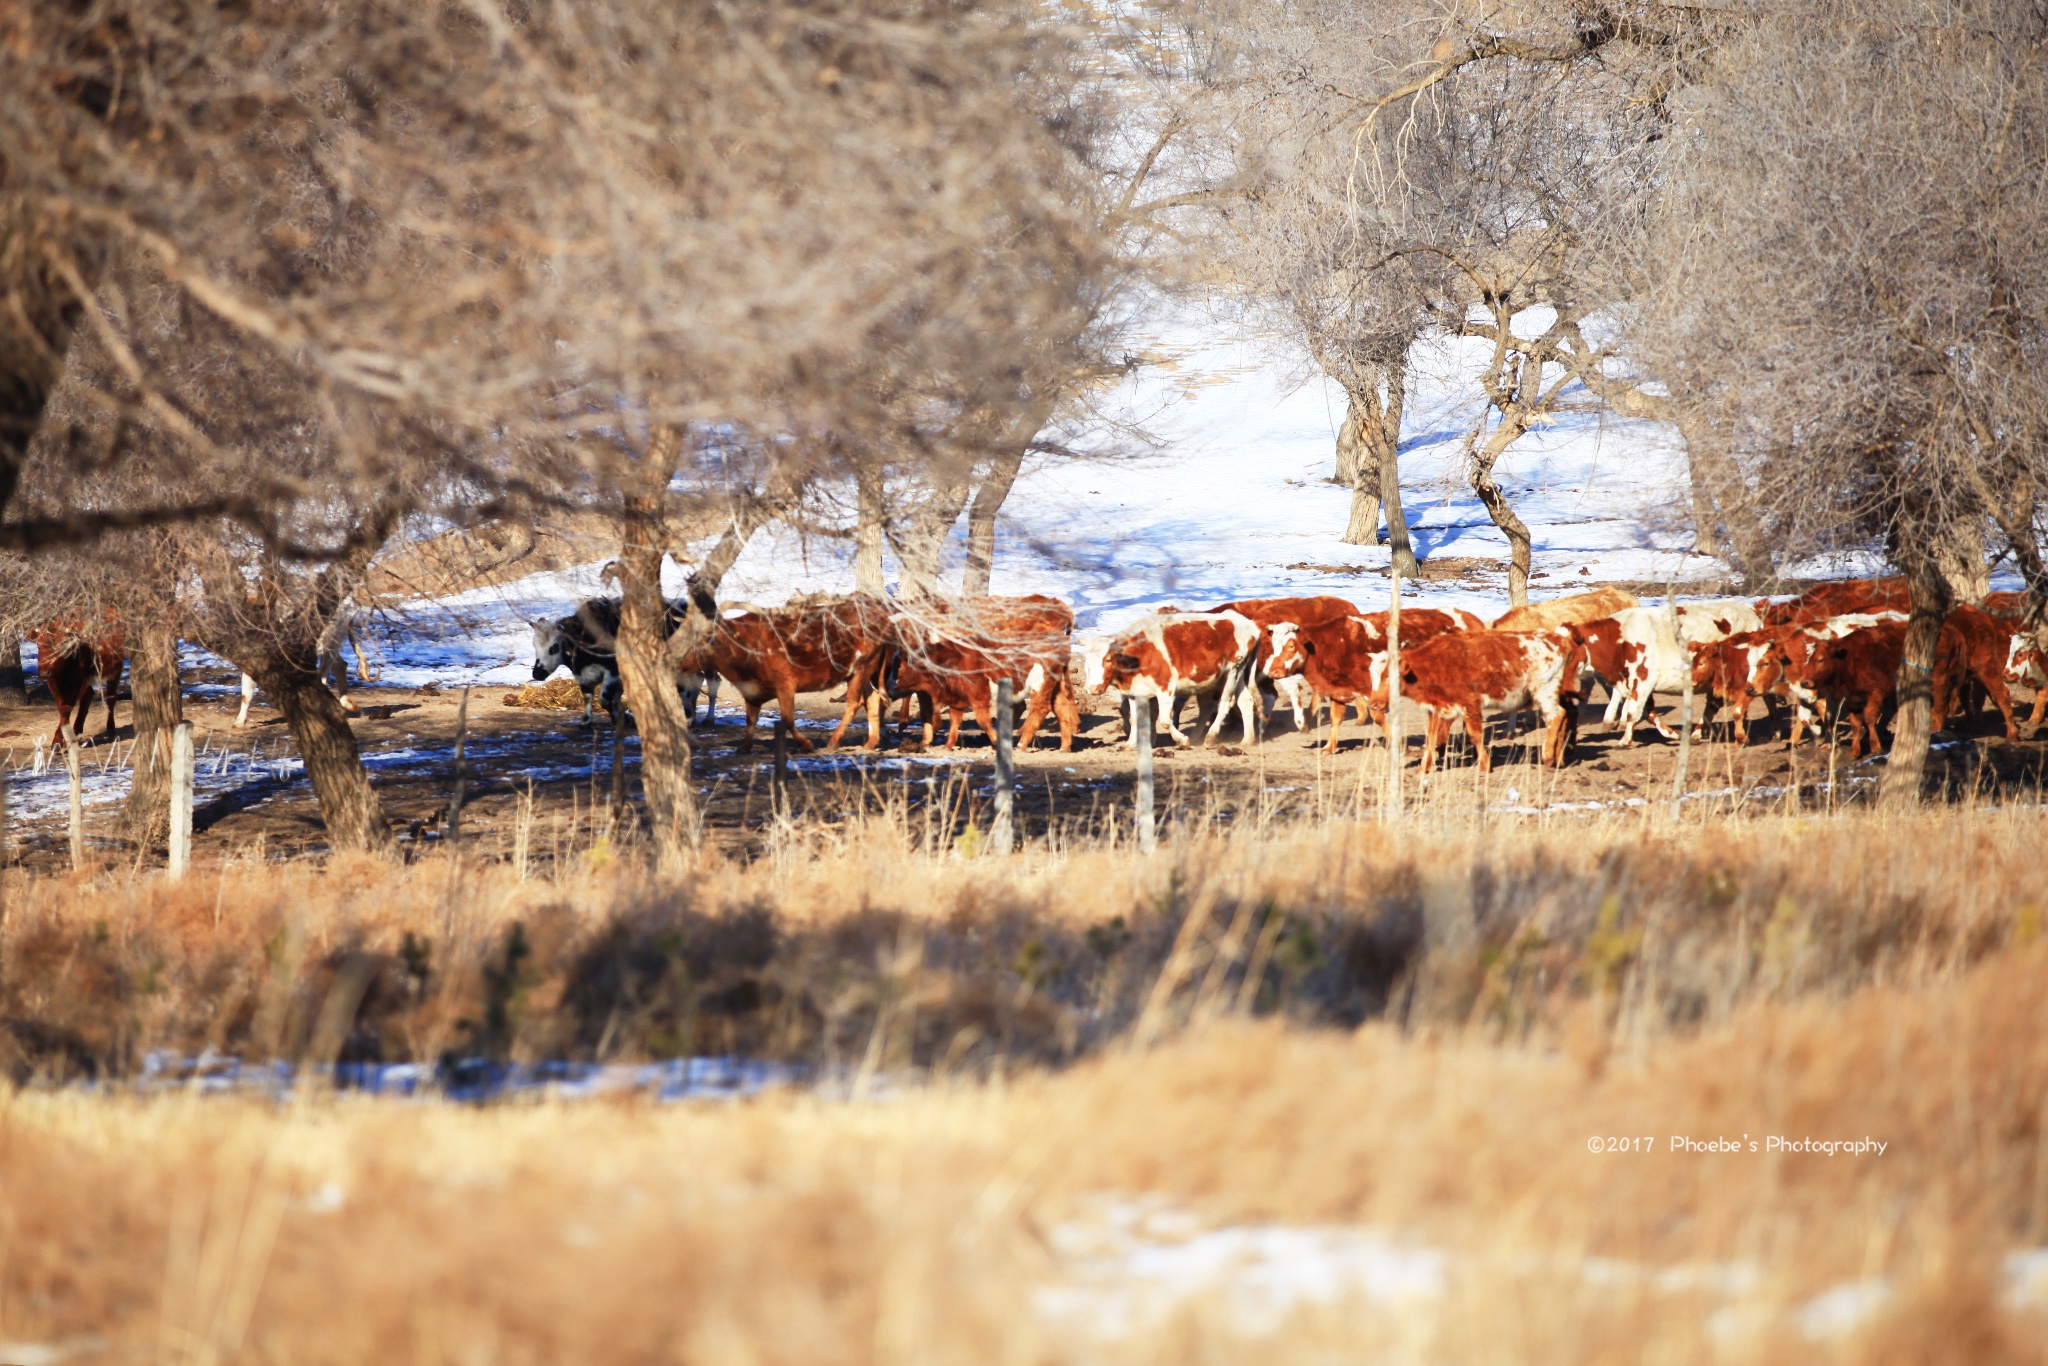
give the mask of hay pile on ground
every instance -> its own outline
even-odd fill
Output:
[[[516,692],[505,694],[503,705],[533,709],[575,710],[583,706],[583,695],[575,679],[559,676],[544,683],[523,685]]]

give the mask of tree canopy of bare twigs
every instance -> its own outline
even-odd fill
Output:
[[[1652,227],[1653,293],[1635,335],[1639,351],[1734,452],[1750,502],[1785,555],[1882,547],[1914,587],[1893,785],[1917,794],[1928,721],[1926,671],[1950,598],[1982,594],[1988,548],[2011,554],[2033,592],[2037,624],[2048,590],[2039,544],[2040,492],[2048,473],[2048,121],[2048,19],[2037,7],[1930,0],[1903,6],[1846,1],[1775,8],[1719,44],[1712,79],[1687,92],[1663,166],[1662,196]]]

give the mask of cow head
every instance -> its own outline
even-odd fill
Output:
[[[1080,644],[1084,684],[1090,693],[1099,694],[1106,689],[1105,677],[1106,661],[1111,641],[1104,637],[1087,637]]]
[[[536,621],[531,623],[532,628],[535,658],[533,666],[533,679],[542,682],[568,663],[568,638],[556,622]]]
[[[1271,655],[1267,665],[1268,676],[1276,679],[1297,675],[1305,666],[1306,656],[1310,652],[1308,644],[1302,637],[1298,626],[1290,621],[1274,624],[1270,632]]]
[[[2031,632],[2019,632],[2010,637],[2004,680],[2010,685],[2040,686],[2043,678],[2048,675],[2048,662]]]
[[[1135,679],[1142,665],[1140,657],[1121,650],[1111,649],[1106,652],[1101,671],[1102,682],[1096,691],[1114,688],[1121,691],[1127,690]]]

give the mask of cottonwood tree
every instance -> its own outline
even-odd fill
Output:
[[[1417,309],[1435,334],[1484,343],[1479,384],[1486,406],[1466,445],[1471,486],[1511,544],[1510,597],[1525,601],[1530,537],[1495,473],[1514,441],[1571,406],[1602,405],[1624,415],[1679,423],[1692,467],[1694,520],[1700,549],[1721,552],[1720,527],[1736,530],[1733,555],[1753,577],[1769,567],[1719,450],[1656,380],[1620,350],[1620,323],[1641,298],[1642,224],[1656,146],[1667,136],[1670,91],[1697,76],[1701,52],[1726,24],[1680,6],[1526,5],[1507,10],[1382,4],[1365,9],[1297,0],[1228,11],[1246,45],[1248,144],[1266,156],[1268,185],[1287,194],[1256,204],[1274,230],[1244,252],[1285,262],[1291,270],[1266,270],[1274,298],[1371,298],[1371,316],[1398,330]],[[1365,418],[1385,422],[1385,402],[1360,404]],[[1291,286],[1331,277],[1340,288]],[[1305,157],[1301,145],[1330,151]]]
[[[1912,601],[1885,792],[1889,800],[1918,799],[1930,737],[1930,675],[1942,622],[1953,601],[1983,579],[1986,546],[2010,555],[2029,585],[2030,619],[2039,626],[2048,591],[2040,545],[2041,491],[2048,476],[2048,179],[2048,20],[2037,8],[1940,0],[1885,6],[1851,1],[1768,10],[1717,47],[1715,79],[1692,90],[1660,171],[1663,191],[1654,222],[1655,294],[1638,333],[1641,351],[1725,438],[1775,543],[1788,555],[1881,548],[1909,581]]]

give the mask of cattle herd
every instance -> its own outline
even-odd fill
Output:
[[[694,720],[699,690],[729,682],[746,710],[741,752],[751,749],[760,708],[771,698],[793,720],[796,694],[843,687],[845,709],[828,745],[837,748],[858,710],[867,710],[867,748],[884,745],[890,704],[917,705],[927,746],[940,719],[951,719],[945,747],[955,748],[967,713],[988,733],[1002,683],[1025,705],[1019,742],[1029,747],[1049,714],[1057,719],[1061,751],[1072,749],[1080,712],[1078,691],[1157,701],[1152,720],[1181,744],[1195,743],[1179,726],[1181,705],[1194,698],[1202,743],[1217,745],[1224,719],[1235,709],[1247,744],[1257,742],[1266,684],[1306,732],[1329,707],[1328,751],[1335,753],[1347,707],[1384,725],[1389,698],[1390,617],[1332,596],[1233,601],[1206,611],[1161,610],[1110,635],[1074,640],[1072,610],[1049,596],[906,602],[860,594],[713,614],[708,635],[678,661],[678,683]],[[1543,763],[1570,762],[1582,698],[1595,679],[1608,690],[1605,718],[1629,745],[1644,721],[1676,738],[1651,707],[1653,695],[1695,692],[1702,729],[1727,707],[1736,741],[1746,743],[1752,705],[1789,709],[1789,743],[1832,720],[1848,721],[1852,756],[1882,750],[1880,731],[1903,657],[1908,600],[1902,579],[1831,582],[1789,600],[1726,599],[1651,607],[1609,588],[1517,608],[1489,624],[1469,612],[1407,607],[1399,617],[1399,695],[1426,712],[1425,772],[1462,722],[1482,770],[1491,765],[1483,730],[1488,717],[1533,712],[1541,719]],[[2022,626],[2023,596],[2002,593],[1952,611],[1941,632],[1933,678],[1938,725],[1987,698],[2002,714],[2008,740],[2018,739],[2009,685],[2035,689],[2030,734],[2048,708],[2048,673],[2033,634]],[[569,617],[534,625],[537,680],[567,665],[587,697],[615,710],[619,691],[611,650],[617,605],[595,598]]]
[[[771,699],[793,723],[797,694],[844,687],[845,709],[828,745],[839,746],[857,710],[866,709],[868,749],[885,744],[890,704],[918,705],[925,746],[945,719],[952,750],[968,714],[989,734],[1002,683],[1024,704],[1019,743],[1030,746],[1049,715],[1057,721],[1060,750],[1071,750],[1080,723],[1079,689],[1157,701],[1149,716],[1181,745],[1195,743],[1179,724],[1181,705],[1194,698],[1203,743],[1216,745],[1224,718],[1236,711],[1246,743],[1257,742],[1267,685],[1305,733],[1329,707],[1327,751],[1335,753],[1347,708],[1384,725],[1389,698],[1390,616],[1329,596],[1230,601],[1207,611],[1161,610],[1110,635],[1074,640],[1074,612],[1050,596],[904,601],[863,594],[802,599],[782,608],[719,609],[708,593],[691,589],[711,629],[677,658],[677,685],[693,722],[701,695],[713,711],[721,679],[737,692],[746,713],[740,751],[751,751],[759,710]],[[1753,705],[1789,711],[1788,743],[1832,721],[1848,722],[1852,757],[1884,749],[1880,732],[1902,662],[1908,601],[1903,579],[1829,582],[1789,600],[1722,599],[1652,607],[1608,588],[1520,607],[1489,623],[1464,610],[1403,609],[1399,626],[1400,696],[1427,713],[1425,772],[1462,722],[1482,770],[1491,765],[1483,730],[1488,717],[1535,712],[1543,727],[1542,762],[1570,762],[1584,693],[1595,679],[1608,690],[1605,718],[1629,745],[1644,722],[1676,738],[1652,709],[1653,695],[1695,692],[1702,728],[1726,707],[1736,742],[1746,744]],[[1932,676],[1937,728],[1986,699],[1999,709],[2008,741],[2020,738],[2009,687],[2034,689],[2029,735],[2048,712],[2048,662],[2023,620],[2023,595],[1997,592],[1946,617]],[[49,624],[36,633],[41,672],[58,706],[58,732],[82,736],[94,686],[110,701],[125,661],[119,621],[110,617]],[[624,716],[615,658],[618,600],[594,597],[565,618],[533,623],[536,680],[567,670],[584,693],[586,724],[601,704],[617,724]],[[352,610],[321,644],[321,673],[346,701],[340,642],[352,627]],[[687,620],[689,603],[677,599],[666,616],[671,636]],[[254,687],[244,680],[243,719]]]

